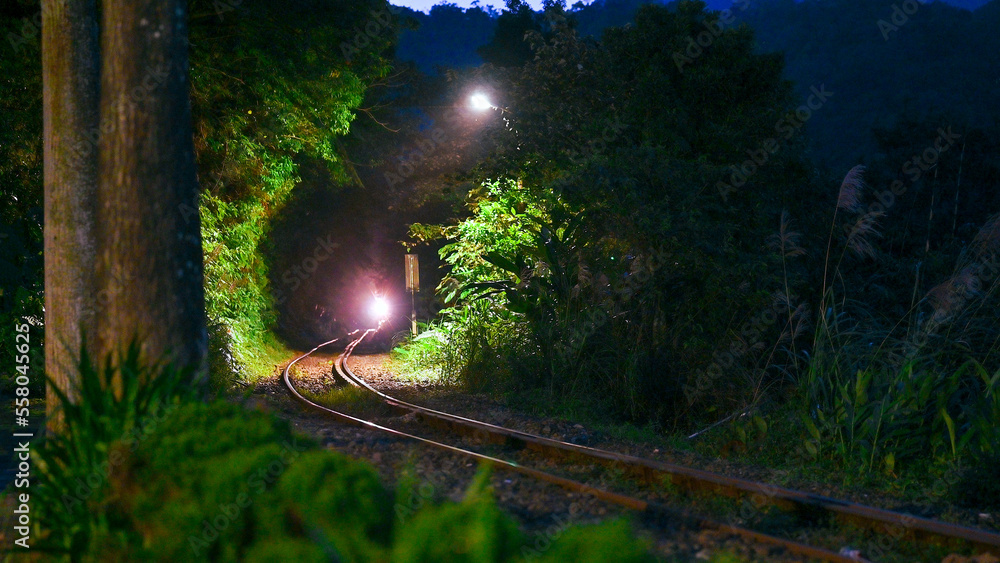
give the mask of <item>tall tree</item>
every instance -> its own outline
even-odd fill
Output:
[[[74,397],[77,357],[82,345],[82,334],[95,334],[94,301],[97,297],[93,268],[96,252],[94,237],[95,220],[94,205],[97,188],[97,147],[91,142],[98,129],[99,54],[95,0],[44,0],[42,4],[43,23],[44,191],[45,322],[48,344],[45,348],[47,373],[55,385]],[[48,393],[49,415],[57,403],[50,389]]]
[[[101,3],[101,25],[97,25],[95,0],[45,0],[43,4],[43,75],[44,79],[46,324],[49,344],[45,364],[54,384],[72,397],[75,385],[75,355],[83,345],[100,361],[111,357],[132,338],[138,338],[147,361],[165,359],[203,371],[206,346],[200,228],[188,88],[186,5],[184,0],[110,0]],[[57,406],[49,389],[49,412]]]
[[[530,31],[541,31],[542,28],[535,13],[527,3],[522,0],[507,0],[507,8],[498,18],[493,38],[489,43],[478,48],[477,53],[484,61],[502,67],[520,66],[531,59],[533,55],[530,45],[525,41],[525,34]]]
[[[99,317],[96,349],[100,359],[116,352],[126,339],[138,337],[147,360],[165,359],[201,369],[205,361],[207,339],[204,316],[203,266],[188,78],[188,42],[186,0],[106,0],[102,6],[100,113],[102,129],[99,144],[99,163],[96,279],[102,289],[113,295]]]

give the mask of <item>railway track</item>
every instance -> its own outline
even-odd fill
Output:
[[[738,498],[750,497],[756,507],[772,506],[810,522],[832,520],[893,538],[940,545],[955,549],[966,547],[1000,556],[1000,535],[977,529],[913,516],[808,493],[726,476],[692,468],[578,445],[531,434],[427,408],[392,397],[374,388],[350,370],[347,360],[357,345],[377,329],[353,332],[344,338],[355,336],[335,362],[335,371],[347,383],[367,390],[379,396],[385,404],[401,414],[412,414],[419,422],[436,429],[518,450],[526,450],[544,458],[563,461],[569,460],[612,468],[637,481],[654,486],[669,483],[682,489],[711,495]],[[781,547],[789,553],[814,560],[838,562],[865,560],[855,556],[847,556],[828,550],[696,515],[687,510],[610,491],[514,462],[390,428],[334,410],[309,400],[296,390],[290,375],[291,368],[298,362],[325,346],[335,343],[338,339],[320,345],[289,363],[283,371],[283,383],[295,399],[307,408],[324,414],[344,423],[381,432],[492,465],[496,469],[517,473],[627,508],[655,520],[664,520],[736,535],[750,542]]]

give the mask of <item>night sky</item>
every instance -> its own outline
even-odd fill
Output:
[[[394,4],[408,7],[426,12],[434,5],[444,2],[441,0],[395,0]],[[504,7],[504,2],[500,0],[488,1],[458,0],[451,2],[465,8],[475,4],[485,6],[491,5],[499,11]],[[989,0],[942,0],[949,4],[972,10],[986,4]],[[733,5],[733,0],[705,0],[710,9],[721,10]],[[529,0],[529,4],[536,10],[541,10],[542,0]],[[566,2],[570,7],[576,0]]]
[[[395,4],[409,7],[417,10],[428,11],[434,5],[442,3],[442,0],[405,0],[392,2]],[[499,11],[505,6],[502,0],[483,1],[475,2],[472,0],[457,0],[459,1],[449,2],[465,8],[469,7],[474,4],[485,6],[491,5]],[[722,9],[732,4],[732,0],[708,0],[707,3],[710,8],[715,9]],[[536,10],[540,10],[542,5],[542,0],[529,0],[529,4]],[[576,2],[566,2],[570,6]],[[584,2],[588,4],[591,2]]]

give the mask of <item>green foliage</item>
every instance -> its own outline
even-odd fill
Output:
[[[579,37],[558,5],[546,11],[545,30],[526,33],[535,57],[519,67],[486,67],[463,80],[494,85],[504,118],[495,120],[491,138],[496,148],[476,173],[483,186],[469,195],[469,216],[457,224],[436,229],[416,224],[410,232],[417,241],[439,236],[447,242],[440,252],[451,271],[439,291],[454,307],[444,313],[443,332],[465,352],[452,373],[464,381],[515,377],[504,388],[546,390],[550,397],[582,397],[620,418],[672,424],[693,414],[735,408],[754,398],[757,390],[741,388],[740,375],[760,361],[759,341],[726,379],[692,403],[684,403],[685,366],[709,365],[718,346],[741,340],[740,328],[749,312],[769,308],[780,281],[773,273],[778,258],[766,245],[783,198],[792,197],[789,187],[803,177],[798,147],[789,142],[740,189],[719,195],[715,182],[746,159],[746,149],[761,146],[791,101],[778,57],[755,54],[748,29],[725,30],[702,57],[679,69],[673,57],[713,17],[694,1],[670,10],[655,5],[641,8],[632,27],[608,30],[601,42]],[[762,338],[777,337],[782,327],[773,325]],[[493,374],[475,374],[487,365]]]
[[[420,511],[396,535],[391,558],[396,563],[429,563],[439,561],[471,562],[505,561],[512,560],[518,552],[522,540],[514,522],[498,509],[488,488],[490,471],[480,470],[461,503],[436,506]]]
[[[522,317],[511,312],[495,301],[481,299],[442,311],[442,317],[438,331],[440,373],[445,381],[455,382],[474,392],[491,391],[514,391],[532,385],[532,380],[525,381],[525,375],[536,376],[543,372],[544,366],[540,363],[538,352],[528,326]]]
[[[932,365],[919,367],[909,363],[899,372],[881,368],[860,369],[852,378],[833,370],[822,373],[821,362],[814,362],[807,373],[804,385],[810,401],[810,417],[803,420],[814,446],[808,452],[813,456],[832,454],[869,471],[883,469],[892,473],[900,463],[918,460],[967,457],[970,453],[994,451],[999,438],[993,421],[1000,419],[1000,402],[995,398],[1000,391],[1000,371],[991,377],[979,363],[971,361],[950,373]]]
[[[400,378],[418,382],[439,381],[446,356],[445,335],[438,325],[419,323],[418,328],[418,335],[412,338],[408,337],[392,348],[390,358],[392,362],[393,372],[399,374]]]
[[[841,186],[836,211],[859,213],[857,220],[847,220],[842,250],[832,244],[839,226],[835,212],[824,262],[820,314],[799,389],[803,399],[802,424],[808,435],[803,449],[809,458],[830,454],[870,472],[881,468],[892,474],[900,462],[920,460],[954,460],[994,453],[1000,443],[995,421],[1000,419],[1000,367],[994,358],[999,327],[992,312],[1000,285],[992,272],[1000,251],[994,239],[997,218],[988,221],[961,254],[953,276],[918,300],[915,286],[908,313],[889,327],[886,320],[863,313],[864,303],[835,296],[834,287],[847,287],[834,282],[852,274],[841,270],[847,256],[878,258],[878,249],[870,240],[878,236],[876,225],[882,213],[861,213],[867,196],[863,183],[856,182],[855,168]]]
[[[322,164],[340,182],[350,179],[337,145],[337,137],[346,134],[368,84],[386,75],[389,63],[382,55],[394,39],[395,24],[383,0],[281,3],[250,0],[220,11],[220,3],[201,0],[191,3],[191,73],[195,142],[203,191],[200,213],[205,260],[207,313],[212,327],[210,343],[213,354],[226,360],[217,362],[218,371],[235,370],[243,380],[270,373],[277,344],[268,330],[275,322],[274,304],[262,248],[273,221],[300,180],[299,171],[302,161]],[[366,38],[364,45],[355,45],[356,30],[377,19],[379,35]]]
[[[585,561],[596,563],[637,563],[648,562],[653,560],[647,549],[641,543],[630,540],[631,534],[630,528],[625,520],[615,520],[596,526],[570,528],[555,542],[550,550],[545,552],[538,560],[545,562],[558,562]],[[530,559],[531,551],[526,559]]]
[[[23,2],[9,7],[10,15],[0,13],[0,108],[0,341],[14,343],[16,326],[28,322],[32,323],[30,367],[37,373],[41,373],[44,361],[42,354],[43,334],[38,328],[43,319],[42,196],[42,96],[40,31],[31,19],[37,12],[37,6]],[[0,352],[0,392],[7,392],[14,383],[10,376],[15,373],[15,349],[6,345]],[[38,377],[31,389],[36,396],[42,393],[42,378]]]
[[[498,66],[520,66],[532,58],[532,50],[525,38],[526,33],[532,31],[539,31],[541,27],[538,14],[533,11],[530,5],[522,0],[506,0],[506,8],[496,20],[496,26],[490,42],[477,48],[477,53],[485,62],[494,64]]]
[[[48,439],[36,452],[39,467],[32,498],[39,499],[36,537],[42,540],[35,548],[74,561],[265,561],[290,559],[306,561],[475,561],[484,563],[521,560],[523,539],[513,520],[498,509],[488,487],[489,471],[480,471],[462,503],[432,504],[405,515],[372,466],[325,449],[293,433],[287,423],[261,411],[249,411],[223,400],[207,404],[193,400],[185,374],[168,367],[143,368],[137,346],[131,346],[116,368],[96,372],[84,358],[80,404],[64,404],[66,430]],[[542,558],[546,561],[572,561],[592,548],[603,554],[623,553],[628,561],[647,561],[646,547],[632,538],[627,526],[620,522],[579,532],[570,528]],[[404,498],[405,481],[395,498]]]
[[[191,372],[162,365],[148,366],[140,361],[140,347],[134,343],[116,359],[114,367],[109,357],[102,368],[94,365],[84,350],[81,354],[79,388],[71,390],[73,401],[57,388],[51,387],[59,401],[58,407],[65,425],[65,431],[48,437],[34,455],[39,468],[32,496],[37,499],[41,517],[35,522],[44,522],[50,534],[42,541],[42,550],[82,553],[93,536],[110,525],[100,510],[111,478],[119,470],[125,454],[156,429],[158,420],[197,394],[198,385],[191,382]]]
[[[262,0],[229,3],[208,0],[190,2],[190,77],[196,148],[202,194],[200,210],[205,259],[207,312],[209,316],[213,386],[225,387],[235,376],[247,380],[271,372],[279,345],[268,331],[275,319],[266,263],[260,250],[272,222],[298,181],[302,160],[323,163],[340,182],[350,178],[336,141],[346,133],[368,85],[386,75],[396,25],[384,1],[286,2],[280,5]],[[6,8],[0,19],[0,34],[4,38],[0,60],[0,305],[0,336],[12,337],[13,326],[29,318],[42,323],[42,132],[40,34],[31,19],[38,13],[37,2],[24,2],[18,7]],[[377,19],[378,33],[355,46],[355,34]],[[41,334],[33,335],[33,368],[41,370]],[[0,352],[0,372],[9,373],[14,359],[7,350]],[[198,210],[180,210],[188,218]]]

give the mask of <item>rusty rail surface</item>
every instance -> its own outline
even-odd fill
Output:
[[[838,521],[880,534],[953,548],[967,546],[1000,556],[1000,535],[987,531],[854,503],[833,498],[728,476],[674,464],[578,445],[531,434],[423,407],[390,396],[374,388],[350,370],[346,363],[354,348],[376,329],[370,329],[348,345],[335,364],[337,373],[350,384],[365,388],[381,397],[385,403],[401,412],[412,413],[422,422],[468,436],[530,449],[553,458],[572,458],[615,467],[644,482],[654,485],[666,481],[686,489],[730,497],[742,497],[750,495],[755,503],[769,505],[813,519],[829,515]]]
[[[651,517],[663,517],[689,525],[739,536],[748,541],[782,548],[793,554],[815,560],[837,563],[857,562],[865,560],[845,556],[828,550],[712,520],[661,504],[593,487],[584,483],[528,467],[512,462],[393,429],[325,407],[306,398],[295,388],[290,375],[291,368],[297,363],[323,347],[338,342],[339,338],[319,345],[288,363],[283,372],[282,378],[285,386],[294,399],[308,409],[321,413],[343,423],[357,427],[379,431],[401,439],[406,439],[425,446],[467,457],[505,471],[513,472],[553,484],[574,492],[592,496],[603,501],[615,504]],[[349,373],[342,361],[373,329],[369,329],[349,345],[336,362],[338,369]],[[360,379],[353,377],[354,384],[374,390]]]

